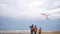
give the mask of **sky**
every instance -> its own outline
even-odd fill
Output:
[[[29,29],[28,24],[30,26],[32,24],[37,24],[38,28],[39,26],[43,28],[41,29],[50,30],[54,30],[52,29],[56,30],[60,30],[60,28],[56,26],[60,26],[60,20],[59,22],[60,18],[60,15],[59,17],[60,13],[60,0],[0,0],[0,25],[1,23],[0,28],[1,29]],[[48,21],[44,15],[40,15],[42,14],[50,14],[47,16],[49,19]],[[44,26],[47,24],[49,26]],[[17,27],[18,28],[16,28],[16,27]],[[21,27],[22,28],[20,28],[20,27]]]

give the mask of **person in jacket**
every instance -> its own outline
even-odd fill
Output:
[[[39,30],[39,34],[41,34],[41,32],[42,30],[40,26]]]
[[[34,25],[34,34],[38,33],[37,32],[37,27],[38,26]]]
[[[33,29],[34,25],[32,24],[30,27],[31,34],[33,34]]]

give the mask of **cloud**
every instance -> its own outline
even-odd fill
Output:
[[[28,25],[33,23],[36,23],[39,26],[39,25],[43,27],[44,30],[45,28],[52,29],[52,28],[55,28],[56,29],[56,28],[59,29],[59,27],[55,27],[55,26],[59,26],[60,24],[59,23],[60,23],[59,19],[60,20],[60,1],[59,0],[0,0],[0,17],[1,19],[0,18],[1,26],[0,26],[1,29],[16,29],[17,28],[17,29],[24,29],[26,27],[27,28],[28,27],[29,28],[29,26]],[[41,15],[42,13],[51,14],[48,17],[51,20],[46,20],[45,16]],[[27,24],[24,24],[24,23],[27,23]],[[11,28],[12,26],[13,28]],[[46,24],[48,24],[46,25]],[[21,27],[21,26],[23,26]],[[52,23],[52,24],[51,24]],[[40,24],[41,24],[41,25]],[[48,25],[48,26],[47,25]],[[51,25],[51,26],[50,26]],[[52,26],[53,25],[53,26]]]
[[[57,2],[52,3],[50,7],[48,8],[49,10],[53,9],[60,8],[60,1],[55,1]]]
[[[53,14],[55,18],[55,15],[56,17],[60,17],[60,16],[57,16],[58,15],[60,14],[55,14],[55,12],[60,12],[59,8],[60,10],[59,6],[60,8],[60,3],[59,5],[60,1],[54,0],[0,0],[0,7],[1,9],[0,10],[1,14],[0,15],[7,16],[15,18],[23,16],[23,15],[28,17],[31,18],[36,18],[40,17],[41,12],[42,13],[46,13]],[[52,16],[51,15],[51,17],[52,17]]]

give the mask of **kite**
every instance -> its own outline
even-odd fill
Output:
[[[40,14],[45,16],[47,20],[49,20],[48,16],[51,14]]]

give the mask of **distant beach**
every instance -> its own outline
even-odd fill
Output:
[[[30,30],[0,30],[0,34],[30,34]],[[60,34],[60,31],[55,30],[51,30],[47,31],[46,30],[42,30],[42,33],[40,34]],[[38,34],[38,32],[36,33]]]

